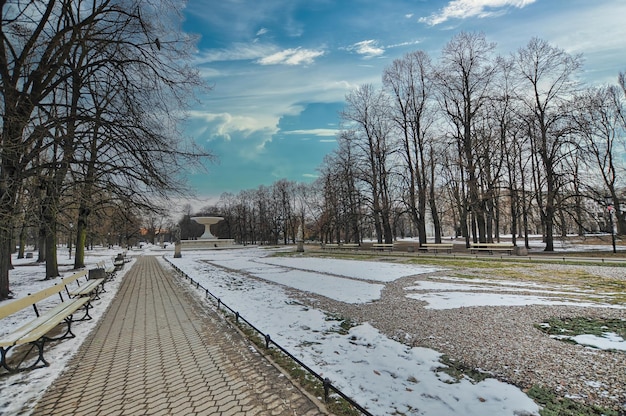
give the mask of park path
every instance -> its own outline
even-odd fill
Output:
[[[188,287],[175,278],[172,272],[163,268],[158,259],[151,256],[141,256],[126,275],[117,294],[106,313],[62,374],[45,393],[34,410],[33,415],[219,415],[313,415],[326,414],[317,402],[292,384],[284,375],[250,347],[248,343],[213,312],[201,306]]]

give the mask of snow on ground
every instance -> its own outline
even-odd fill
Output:
[[[385,281],[391,276],[397,278],[431,272],[433,268],[370,262],[357,266],[354,261],[333,260],[331,269],[325,259],[295,258],[267,258],[268,250],[248,249],[233,251],[184,253],[181,259],[167,258],[174,264],[275,341],[332,382],[336,386],[374,414],[447,415],[457,414],[470,415],[496,414],[501,415],[538,414],[539,407],[515,386],[491,378],[474,384],[469,378],[455,382],[441,370],[440,353],[426,348],[411,348],[386,337],[366,322],[351,328],[347,334],[342,333],[337,320],[320,310],[305,306],[290,297],[284,289],[271,283],[278,281],[285,286],[323,295],[345,302],[354,303],[364,302],[361,296],[362,285],[380,286],[338,276],[360,277],[357,269],[364,270],[361,279]],[[329,278],[334,280],[333,290],[328,295],[325,286]],[[287,277],[279,279],[269,276],[279,274]],[[295,265],[299,269],[287,269],[288,265]],[[250,279],[248,273],[263,280]],[[315,264],[323,270],[315,273]]]
[[[553,286],[536,284],[530,284],[523,282],[507,282],[498,280],[480,279],[465,280],[451,277],[436,276],[445,282],[427,281],[416,281],[414,286],[408,286],[403,288],[408,292],[406,296],[409,298],[427,302],[427,309],[450,309],[464,307],[493,306],[560,305],[565,306],[623,308],[623,306],[605,303],[580,302],[580,297],[594,292],[572,288],[568,291],[557,291]],[[485,293],[485,289],[491,292],[505,291],[510,292],[524,292],[525,294],[499,293]],[[526,293],[535,293],[538,295],[531,295]]]
[[[572,340],[579,344],[589,346],[600,349],[609,350],[617,350],[626,351],[626,341],[622,337],[615,333],[609,332],[605,332],[600,336],[585,334],[572,337]]]
[[[315,272],[348,277],[356,279],[369,280],[383,282],[390,282],[402,277],[418,274],[432,273],[439,270],[438,268],[421,266],[418,269],[416,266],[401,264],[388,264],[372,261],[344,260],[321,258],[299,257],[273,257],[269,258],[262,258],[256,259],[257,263],[261,263],[287,267],[293,269],[315,271]],[[219,264],[219,263],[212,261],[212,263]]]
[[[588,334],[584,334],[575,336],[564,336],[556,335],[552,338],[559,339],[569,339],[581,345],[587,346],[596,349],[626,351],[626,340],[617,334],[612,332],[605,332],[601,336]]]
[[[359,261],[320,259],[302,257],[268,258],[272,251],[255,249],[185,252],[182,259],[171,259],[172,247],[167,250],[148,246],[140,253],[159,255],[167,253],[169,259],[243,316],[336,385],[375,414],[391,414],[395,411],[413,415],[437,415],[456,414],[473,415],[496,414],[501,415],[538,414],[538,406],[516,387],[491,378],[474,384],[466,378],[455,384],[446,373],[436,370],[442,366],[439,352],[423,348],[410,348],[386,337],[366,322],[353,328],[344,336],[338,321],[321,310],[307,307],[292,299],[280,285],[350,303],[372,302],[379,298],[384,284],[402,277],[430,273],[438,269],[422,266]],[[102,315],[129,268],[128,264],[114,281],[107,284],[107,290],[91,312],[94,319],[73,326],[76,338],[47,346],[46,356],[51,362],[51,367],[0,377],[0,415],[13,415],[24,409],[32,408],[45,389],[50,386]],[[532,304],[540,301],[555,305],[560,300],[543,295],[543,291],[553,288],[527,283],[496,282],[488,279],[473,279],[469,281],[452,277],[438,276],[439,286],[421,281],[407,289],[407,296],[421,296],[432,308],[484,305]],[[11,287],[17,297],[43,289],[53,283],[42,280],[45,266],[34,263],[32,259],[14,260],[15,270],[11,271]],[[26,310],[0,321],[0,335],[32,319],[32,311]],[[583,339],[584,343],[600,348],[621,349],[625,341],[607,333],[606,338]],[[101,260],[111,260],[117,250],[98,249],[88,253],[87,263],[90,268]],[[59,258],[62,276],[71,274],[72,260]],[[489,286],[489,292],[503,291],[502,286],[512,286],[505,295],[481,293],[479,286]],[[515,295],[519,288],[533,294]],[[568,287],[566,295],[576,296]]]
[[[390,282],[402,277],[416,274],[429,273],[438,270],[434,268],[394,264],[383,264],[379,262],[312,258],[302,257],[278,257],[274,258],[260,257],[250,259],[250,250],[224,251],[211,256],[211,263],[229,269],[248,273],[262,279],[285,285],[300,290],[315,293],[339,301],[349,303],[366,303],[379,298],[384,285],[351,280],[355,279],[382,282]]]

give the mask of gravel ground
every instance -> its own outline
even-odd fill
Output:
[[[464,269],[456,267],[452,270],[404,278],[387,284],[380,300],[369,304],[351,305],[320,297],[302,296],[300,300],[358,322],[369,322],[388,336],[409,345],[432,348],[467,366],[487,372],[500,379],[525,389],[537,384],[548,388],[565,397],[626,412],[626,353],[593,349],[556,340],[533,326],[553,317],[626,318],[626,309],[565,306],[514,306],[466,307],[442,310],[427,309],[425,302],[407,298],[405,289],[420,280],[434,281],[438,277],[455,275],[484,277],[486,269]],[[547,275],[552,287],[556,283],[550,276],[578,276],[565,284],[583,287],[582,278],[607,283],[625,279],[626,268],[534,264],[517,270],[521,276]],[[499,280],[508,279],[523,280],[512,265]],[[488,278],[499,278],[491,273]],[[497,268],[498,274],[504,269]]]

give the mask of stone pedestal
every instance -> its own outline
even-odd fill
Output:
[[[191,250],[214,249],[218,249],[231,248],[236,247],[233,239],[217,239],[209,240],[200,239],[196,240],[181,240],[181,250]]]
[[[233,239],[221,239],[212,235],[210,231],[210,226],[218,223],[224,219],[223,217],[192,217],[191,219],[200,224],[204,225],[205,229],[203,235],[196,240],[183,240],[180,242],[181,250],[192,250],[215,249],[233,248],[236,247]]]
[[[304,238],[303,234],[302,225],[299,225],[297,233],[297,252],[304,252]]]

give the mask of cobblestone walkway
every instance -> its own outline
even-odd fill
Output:
[[[157,258],[142,255],[128,273],[109,309],[97,327],[84,343],[61,377],[55,381],[34,410],[33,415],[275,415],[314,415],[325,414],[316,403],[298,389],[281,373],[250,347],[237,332],[230,328],[212,312],[201,307],[188,288],[160,265]]]

